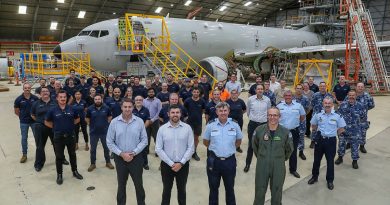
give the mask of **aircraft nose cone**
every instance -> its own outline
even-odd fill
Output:
[[[62,46],[58,45],[53,49],[54,56],[59,59],[61,59],[61,47]]]

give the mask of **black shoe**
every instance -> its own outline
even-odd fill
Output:
[[[346,151],[347,150],[351,148],[351,144],[349,143],[347,143],[346,147]]]
[[[299,153],[299,157],[303,160],[306,160],[306,157],[304,153],[302,152],[304,151],[300,151]]]
[[[35,167],[35,171],[38,172],[40,172],[42,169],[42,167]]]
[[[61,185],[63,183],[63,179],[62,174],[57,174],[57,180],[56,181],[58,185]]]
[[[78,179],[81,180],[83,179],[83,176],[80,174],[79,174],[77,170],[73,172],[73,176]]]
[[[290,172],[290,175],[291,173],[294,177],[299,178],[300,178],[300,176],[295,170],[294,172]]]
[[[155,157],[158,157],[157,153],[155,153]]]
[[[196,152],[195,152],[192,157],[194,159],[197,161],[200,161],[200,159]]]
[[[319,181],[318,180],[318,179],[314,177],[312,177],[308,182],[309,185],[311,185]]]
[[[336,165],[340,165],[339,164],[343,163],[343,159],[340,155],[335,162]]]
[[[64,165],[69,165],[69,163],[65,158],[62,163]]]
[[[311,141],[311,143],[309,147],[312,149],[314,149],[315,143],[314,141]]]
[[[149,170],[150,169],[148,165],[147,164],[142,167],[146,170]]]
[[[246,165],[244,169],[244,172],[247,173],[249,171],[250,167],[250,165]]]
[[[360,148],[359,148],[362,153],[367,153],[367,151],[364,146],[365,145],[360,145]]]
[[[354,169],[358,169],[359,168],[358,165],[357,160],[353,160],[352,165],[352,166]]]
[[[242,153],[243,151],[239,146],[236,150],[237,152]]]
[[[333,182],[327,182],[327,186],[329,190],[333,190],[334,188]]]

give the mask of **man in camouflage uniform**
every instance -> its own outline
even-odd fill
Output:
[[[297,84],[295,88],[295,93],[294,100],[302,105],[305,110],[306,114],[309,111],[310,107],[310,102],[308,98],[306,96],[302,95],[303,91],[303,87],[301,84]],[[306,117],[305,120],[302,122],[300,122],[299,131],[300,138],[299,139],[298,148],[299,152],[299,156],[302,160],[306,160],[306,157],[303,152],[304,148],[304,139],[306,131]]]
[[[339,143],[338,154],[339,156],[335,163],[337,166],[343,162],[343,156],[345,155],[346,145],[347,142],[351,144],[351,156],[353,161],[352,166],[354,169],[358,169],[357,161],[359,158],[359,145],[362,138],[361,122],[366,114],[365,115],[365,110],[362,104],[356,101],[357,96],[355,90],[351,90],[348,94],[348,100],[341,103],[338,110],[339,114],[343,117],[346,123],[345,132],[339,136]]]
[[[312,98],[311,104],[313,109],[313,115],[314,115],[321,112],[323,108],[323,100],[325,97],[329,97],[333,99],[334,101],[333,95],[326,91],[326,84],[325,82],[321,82],[319,85],[319,91],[314,94]],[[315,145],[313,138],[313,134],[312,132],[310,148],[314,149],[314,143]]]
[[[370,110],[374,108],[375,106],[375,104],[372,96],[366,92],[364,92],[364,84],[362,83],[358,83],[356,87],[356,95],[357,93],[356,101],[360,103],[361,103],[365,111],[365,114],[361,122],[360,128],[361,126],[362,130],[362,137],[360,143],[359,141],[360,147],[360,151],[363,153],[367,153],[367,152],[364,146],[365,146],[366,142],[366,136],[367,130],[369,127],[369,122],[367,116],[368,110]]]

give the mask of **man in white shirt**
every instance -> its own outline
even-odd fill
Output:
[[[279,88],[281,87],[280,83],[276,81],[276,76],[275,74],[271,74],[270,77],[270,89],[273,93],[274,92]]]
[[[161,205],[169,205],[170,203],[171,191],[175,177],[176,181],[178,196],[178,204],[182,205],[186,204],[186,187],[189,170],[189,162],[194,152],[194,136],[191,127],[187,124],[180,121],[181,113],[181,108],[177,105],[171,105],[168,112],[170,118],[169,122],[161,126],[157,133],[156,146],[155,150],[157,154],[161,159],[161,173],[163,185],[162,201]]]

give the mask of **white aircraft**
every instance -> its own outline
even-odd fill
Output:
[[[259,55],[267,48],[271,46],[278,49],[284,49],[309,46],[314,46],[321,45],[322,37],[312,32],[303,30],[295,30],[227,23],[185,19],[165,18],[165,21],[172,40],[187,52],[194,59],[201,62],[213,76],[218,76],[219,80],[226,77],[227,65],[220,65],[226,62],[221,58],[233,50],[235,56],[241,58],[253,57]],[[93,24],[83,29],[78,35],[67,40],[61,43],[54,49],[53,53],[70,52],[82,52],[89,53],[91,57],[91,64],[96,70],[113,72],[126,70],[126,63],[130,60],[130,56],[119,55],[117,44],[119,32],[118,25],[118,19],[112,19]],[[139,30],[134,32],[145,34],[150,39],[154,38],[161,35],[161,20],[157,19],[132,17],[132,20],[137,27],[132,27]]]

